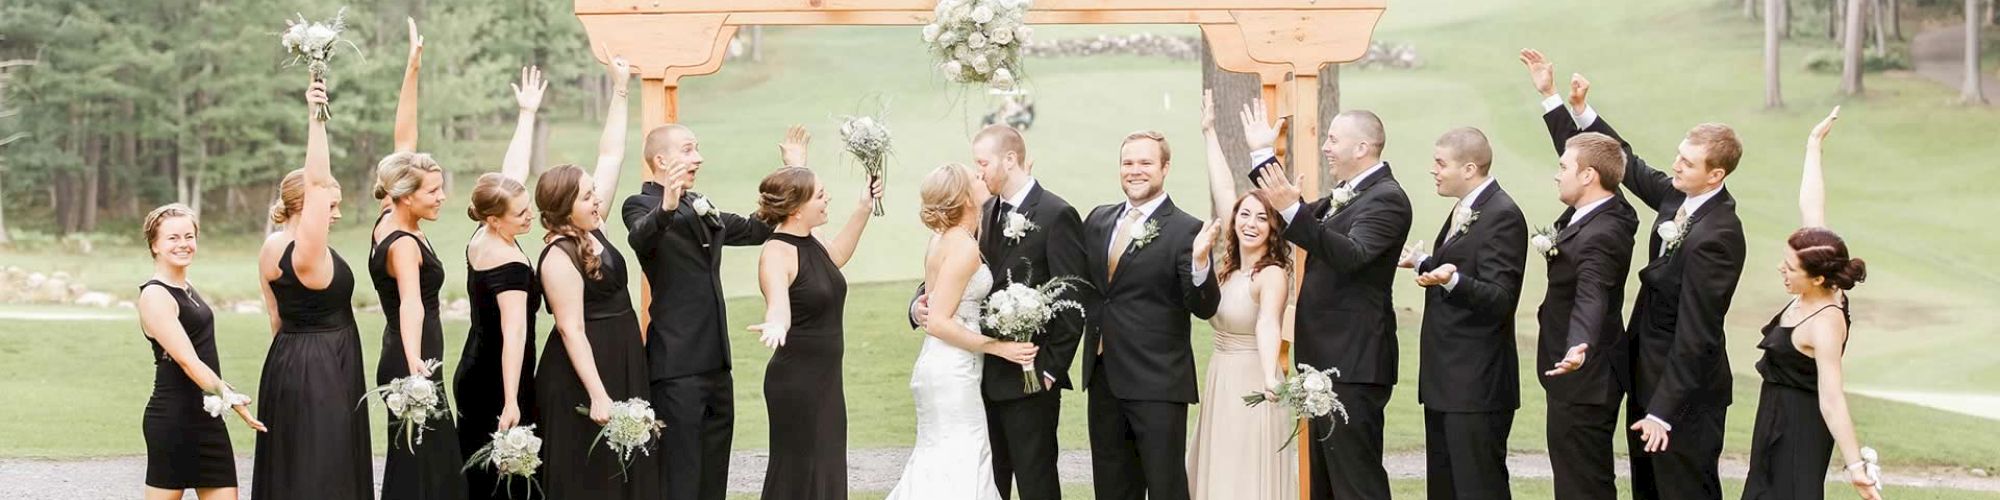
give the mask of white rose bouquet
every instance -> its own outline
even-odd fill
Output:
[[[534,475],[543,462],[539,455],[543,440],[534,434],[534,424],[495,431],[491,435],[492,439],[490,443],[474,452],[469,458],[462,471],[480,467],[492,470],[507,483],[503,486],[512,496],[512,481],[518,478],[529,480],[531,490],[539,490]]]
[[[235,391],[233,387],[225,382],[220,384],[216,392],[204,395],[202,399],[203,409],[209,416],[217,418],[234,407],[247,405],[252,401],[249,397]]]
[[[635,451],[643,455],[650,455],[649,444],[660,435],[665,425],[659,419],[648,401],[638,398],[632,398],[625,401],[613,403],[610,409],[610,418],[593,441],[593,450],[597,442],[604,442],[619,458],[622,476]],[[578,406],[577,412],[589,416],[589,407]]]
[[[845,116],[839,130],[846,151],[855,157],[871,180],[884,178],[887,160],[892,153],[892,140],[890,132],[878,116]],[[885,214],[884,208],[878,199],[875,205],[873,215],[879,217]]]
[[[967,84],[985,84],[995,91],[1012,92],[1017,90],[1023,61],[1020,48],[1032,37],[1032,30],[1025,22],[1025,15],[1031,4],[1030,0],[941,0],[935,8],[933,21],[923,28],[923,39],[937,58],[943,61],[938,67],[949,82]]]
[[[1318,370],[1301,362],[1297,366],[1298,372],[1285,380],[1274,392],[1275,402],[1291,411],[1298,418],[1316,418],[1338,413],[1343,424],[1348,421],[1348,413],[1331,386],[1331,378],[1341,376],[1337,368]],[[1253,407],[1271,400],[1264,392],[1260,391],[1243,396],[1245,404]],[[1299,423],[1295,423],[1294,431],[1290,433],[1281,448],[1289,447],[1296,437]]]
[[[1035,336],[1041,333],[1060,310],[1071,310],[1084,314],[1083,306],[1079,302],[1059,298],[1062,294],[1076,289],[1081,280],[1071,277],[1061,277],[1047,282],[1038,287],[1030,287],[1018,282],[1009,283],[1006,287],[989,295],[983,305],[982,317],[986,336],[1012,342],[1033,342]],[[1045,388],[1032,366],[1022,365],[1023,393],[1037,393]]]
[[[314,80],[323,80],[330,69],[330,62],[338,45],[344,44],[354,50],[358,56],[361,51],[351,42],[340,37],[346,28],[344,19],[345,7],[339,10],[333,19],[321,22],[310,22],[300,13],[296,19],[286,19],[287,28],[280,34],[282,45],[292,58],[287,67],[303,62]],[[330,105],[320,108],[318,119],[324,121],[330,119]]]
[[[421,375],[413,374],[392,380],[388,383],[368,391],[365,396],[375,396],[381,398],[391,415],[400,425],[400,430],[406,441],[406,445],[412,448],[422,442],[424,431],[429,427],[428,422],[448,415],[451,411],[445,404],[442,390],[437,383]],[[435,373],[442,368],[442,361],[435,359],[422,361],[426,371]]]

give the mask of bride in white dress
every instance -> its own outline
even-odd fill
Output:
[[[931,305],[923,347],[912,371],[911,386],[917,412],[916,443],[900,481],[887,498],[894,500],[1001,500],[995,481],[984,405],[980,392],[982,355],[989,354],[1022,363],[1032,363],[1037,349],[1032,343],[1004,342],[980,334],[980,309],[994,279],[980,258],[977,236],[979,212],[989,196],[976,170],[954,162],[937,168],[924,179],[921,189],[923,223],[938,234],[930,243],[925,262],[925,278]]]

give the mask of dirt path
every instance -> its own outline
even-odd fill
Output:
[[[1955,24],[1949,27],[1932,28],[1917,35],[1910,43],[1913,70],[1920,75],[1953,89],[1960,89],[1964,83],[1965,69],[1963,62],[1964,56],[1965,33],[1963,26]],[[1989,103],[2000,102],[2000,80],[1981,72],[1983,94]]]
[[[146,458],[137,456],[71,460],[0,459],[0,498],[47,498],[59,492],[61,497],[73,499],[129,499],[137,494],[143,481]],[[893,488],[908,457],[908,449],[863,449],[849,452],[849,484],[852,491],[885,491]],[[2000,479],[1981,477],[1955,470],[1896,470],[1890,470],[1887,480],[1891,486],[2000,491]],[[730,491],[740,493],[756,493],[762,482],[768,455],[762,450],[737,451],[731,463]],[[1514,478],[1542,479],[1551,477],[1550,462],[1545,454],[1517,454],[1509,457],[1509,471]],[[1088,451],[1068,450],[1060,458],[1059,466],[1064,483],[1087,484],[1091,479]],[[1426,459],[1419,453],[1401,453],[1388,456],[1385,466],[1393,478],[1423,478]],[[1722,463],[1723,476],[1740,479],[1747,473],[1747,463],[1733,460]],[[238,475],[247,495],[251,464],[247,457],[238,460]],[[381,462],[376,462],[376,478],[380,478]],[[1621,477],[1627,473],[1621,461],[1618,473]]]

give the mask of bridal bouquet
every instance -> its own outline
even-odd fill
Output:
[[[851,116],[844,118],[839,130],[845,149],[859,161],[871,181],[884,178],[887,159],[892,153],[891,134],[880,118],[872,116]],[[877,199],[873,214],[878,217],[885,215],[883,204]]]
[[[379,396],[392,415],[400,423],[407,445],[412,448],[421,442],[429,421],[443,417],[450,411],[446,406],[442,392],[437,383],[421,375],[413,374],[392,380],[388,383],[368,391],[365,396]],[[425,371],[436,372],[442,368],[442,362],[436,359],[422,361]]]
[[[286,19],[287,27],[281,35],[281,43],[292,58],[287,67],[303,62],[314,80],[321,81],[329,70],[329,63],[340,43],[354,49],[359,56],[359,49],[350,41],[341,38],[341,34],[346,28],[344,20],[345,8],[341,8],[333,19],[321,22],[310,22],[300,13],[297,19]],[[318,118],[323,121],[330,119],[330,105],[320,109]]]
[[[220,384],[216,392],[203,396],[202,401],[204,411],[212,417],[218,418],[225,412],[236,406],[247,405],[252,400],[247,396],[236,392],[233,387],[225,382]]]
[[[1080,280],[1066,277],[1052,280],[1037,287],[1030,287],[1018,282],[1012,282],[1006,287],[989,295],[983,306],[983,325],[988,336],[1007,341],[1020,342],[1031,342],[1061,310],[1074,310],[1082,315],[1084,309],[1080,303],[1059,298],[1062,294],[1075,289]],[[1035,393],[1044,389],[1044,385],[1032,366],[1022,365],[1024,393]]]
[[[949,82],[968,84],[985,84],[996,91],[1009,92],[1016,90],[1022,66],[1021,46],[1028,42],[1033,30],[1025,24],[1026,13],[1030,6],[1030,0],[940,0],[935,9],[933,21],[923,28],[923,38],[932,54],[943,61],[938,68]]]
[[[657,417],[649,402],[639,398],[633,398],[625,401],[613,403],[610,409],[610,418],[593,441],[592,449],[599,442],[604,442],[619,458],[622,476],[630,462],[632,453],[636,451],[643,455],[651,455],[648,446],[652,440],[659,436],[665,425]],[[577,411],[589,416],[589,407],[578,406]]]
[[[534,425],[526,425],[493,432],[491,442],[473,453],[462,470],[470,470],[476,467],[487,467],[506,481],[505,488],[512,494],[511,482],[519,477],[528,480],[532,489],[535,484],[534,474],[542,463],[539,453],[543,441],[533,433]]]
[[[1308,364],[1297,364],[1298,372],[1285,380],[1274,392],[1276,402],[1288,409],[1296,416],[1302,418],[1316,418],[1338,413],[1343,423],[1347,421],[1348,415],[1344,405],[1333,391],[1331,378],[1341,375],[1336,367],[1318,371]],[[1270,400],[1263,391],[1244,395],[1243,400],[1248,406],[1255,406]],[[1298,433],[1299,422],[1280,448],[1289,447]]]

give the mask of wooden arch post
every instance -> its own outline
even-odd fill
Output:
[[[1293,146],[1285,151],[1286,163],[1305,175],[1300,189],[1315,196],[1322,191],[1317,143],[1322,125],[1318,112],[1318,72],[1323,66],[1357,60],[1365,54],[1376,23],[1386,9],[1388,0],[1038,0],[1026,15],[1028,24],[1194,24],[1200,26],[1219,68],[1260,75],[1266,106],[1273,116],[1289,117]],[[720,69],[728,43],[741,25],[926,25],[932,18],[936,0],[574,0],[574,8],[592,44],[625,57],[642,79],[643,125],[647,130],[679,120],[678,83],[682,77],[711,74]],[[1301,498],[1307,493],[1305,452],[1309,436],[1301,436]]]

